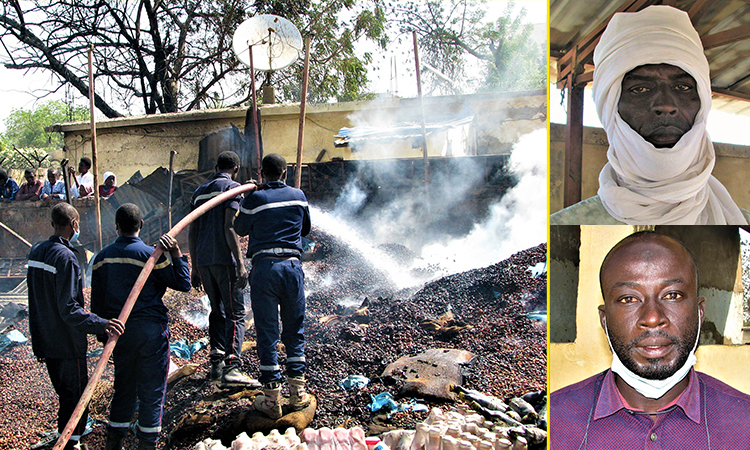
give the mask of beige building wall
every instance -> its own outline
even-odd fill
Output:
[[[611,365],[611,352],[604,332],[601,327],[597,307],[603,303],[598,279],[599,267],[610,248],[621,239],[635,231],[635,226],[580,226],[580,256],[575,317],[557,317],[555,320],[575,320],[576,333],[574,342],[564,343],[549,342],[549,371],[548,375],[549,389],[553,391],[589,377],[606,369]],[[701,345],[696,354],[698,362],[694,368],[717,378],[746,393],[750,393],[750,378],[746,375],[750,369],[750,345]],[[722,301],[707,299],[706,321],[718,322],[723,315],[722,310],[740,307],[739,314],[741,319],[742,284],[740,271],[725,273],[720,277],[706,264],[706,269],[701,272],[701,295],[705,295],[711,291],[723,291]],[[555,285],[550,283],[549,317],[555,317]],[[725,328],[730,336],[736,333],[737,323],[716,323],[716,328]],[[550,246],[550,272],[554,271],[559,262],[554,260],[555,250]],[[705,231],[695,227],[687,227],[687,233],[701,233]],[[710,332],[710,326],[705,326],[701,333],[702,341]],[[705,259],[716,259],[715,255],[706,254]],[[705,284],[703,280],[709,278],[716,281]],[[725,335],[725,343],[735,343]],[[728,261],[730,268],[734,262],[741,268],[739,262]],[[700,243],[697,247],[708,247],[707,243]],[[550,329],[556,326],[555,321],[551,320]],[[727,315],[730,321],[734,312]],[[701,267],[700,256],[696,255]]]
[[[744,146],[720,143],[714,143],[717,158],[713,174],[728,190],[738,206],[750,211],[750,187],[748,183],[750,171],[750,146]],[[606,153],[609,145],[604,130],[600,128],[584,127],[583,143],[582,200],[596,195],[599,186],[598,177],[601,170],[607,162]],[[564,165],[565,135],[565,125],[550,123],[550,151],[549,164],[550,194],[549,201],[551,214],[563,208],[563,198],[562,181]]]
[[[145,176],[158,167],[168,167],[170,150],[177,151],[174,161],[175,170],[197,169],[199,142],[209,134],[235,126],[244,131],[247,108],[235,108],[121,118],[97,121],[97,154],[99,173],[113,171],[121,184],[139,170]],[[388,99],[374,101],[307,105],[302,163],[313,162],[324,149],[323,161],[339,158],[348,159],[403,158],[422,157],[421,148],[415,148],[411,140],[398,139],[365,146],[354,153],[349,147],[334,147],[335,136],[341,128],[365,125],[377,126],[394,125],[403,121],[418,122],[419,104],[417,99]],[[469,138],[475,152],[477,147],[490,154],[508,153],[519,136],[546,126],[546,91],[522,92],[424,98],[427,121],[438,122],[457,118],[465,110],[473,111],[475,117]],[[300,109],[298,104],[261,105],[262,140],[265,153],[278,152],[290,162],[296,161]],[[56,159],[69,158],[75,165],[82,156],[91,156],[91,137],[89,121],[48,126],[47,131],[64,132],[66,151],[51,156]],[[446,132],[428,137],[428,153],[432,156],[444,155]]]

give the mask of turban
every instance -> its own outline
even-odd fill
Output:
[[[610,145],[607,153],[608,161],[599,175],[599,196],[606,211],[619,221],[630,224],[746,224],[743,214],[722,184],[711,175],[715,162],[714,148],[706,130],[706,121],[711,105],[711,91],[709,69],[700,38],[685,12],[668,6],[651,6],[637,13],[616,13],[611,19],[594,52],[595,69],[592,91],[598,114],[606,132]],[[692,127],[672,148],[655,148],[627,124],[620,116],[618,108],[623,77],[634,68],[649,64],[668,64],[681,68],[695,79],[701,104]]]

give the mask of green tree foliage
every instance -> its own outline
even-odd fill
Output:
[[[71,2],[67,0],[44,1],[38,0],[20,2],[12,0],[0,4],[0,35],[6,51],[0,54],[0,61],[11,69],[46,71],[54,74],[62,85],[69,84],[83,96],[88,97],[87,51],[92,45],[95,59],[96,107],[108,117],[123,116],[123,112],[147,114],[191,110],[221,105],[232,106],[245,104],[250,97],[249,69],[238,61],[232,50],[232,35],[241,22],[255,14],[270,13],[281,15],[295,23],[303,35],[314,35],[310,74],[311,101],[348,100],[363,97],[367,82],[365,66],[369,60],[354,53],[354,43],[365,38],[385,46],[385,15],[381,0],[358,2],[351,0],[256,0],[160,0]],[[303,62],[299,61],[293,67],[271,74],[257,73],[256,78],[275,85],[282,101],[299,100]]]
[[[49,163],[45,157],[48,151],[63,146],[61,133],[46,133],[44,128],[56,123],[89,120],[89,110],[85,107],[72,107],[61,101],[49,101],[38,106],[34,109],[14,109],[5,122],[6,130],[1,137],[0,146],[0,160],[4,160],[1,165],[5,168],[23,169],[29,167],[46,167]]]
[[[544,46],[531,39],[533,25],[524,23],[526,12],[524,7],[516,14],[514,2],[508,2],[502,15],[496,18],[487,16],[487,1],[454,0],[450,1],[394,2],[391,7],[400,33],[417,33],[421,60],[451,80],[454,84],[448,83],[433,72],[423,70],[423,81],[429,90],[441,93],[466,93],[480,91],[502,91],[540,89],[545,88],[546,70],[546,54]]]
[[[29,148],[50,149],[62,147],[63,143],[61,133],[47,133],[44,128],[53,124],[59,123],[88,120],[90,116],[88,108],[84,107],[72,107],[61,101],[50,101],[40,105],[33,110],[19,109],[14,109],[5,121],[6,131],[3,137],[6,142],[19,148]]]

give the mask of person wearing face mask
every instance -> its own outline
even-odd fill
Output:
[[[683,244],[673,238],[651,231],[642,231],[628,236],[615,245],[606,256],[600,268],[600,283],[605,304],[599,306],[600,323],[606,334],[613,356],[611,368],[595,376],[553,392],[550,399],[549,442],[552,450],[585,449],[728,449],[750,448],[750,397],[720,381],[693,369],[705,308],[705,298],[698,295],[698,270],[693,256]]]
[[[67,203],[59,203],[51,209],[51,219],[54,233],[48,240],[35,244],[30,251],[27,276],[29,320],[33,353],[39,361],[45,363],[53,386],[59,397],[58,432],[62,433],[88,382],[86,358],[87,346],[87,334],[121,335],[124,330],[124,324],[117,319],[107,320],[85,310],[80,266],[70,243],[78,238],[80,228],[79,215],[76,209]],[[64,449],[72,449],[83,433],[87,419],[85,410]]]
[[[550,215],[551,225],[606,225],[619,224],[642,225],[747,225],[750,221],[750,213],[737,205],[723,184],[711,174],[717,161],[713,144],[706,130],[712,96],[710,70],[700,37],[684,11],[666,5],[654,5],[634,13],[615,13],[595,48],[592,93],[597,112],[608,139],[607,163],[600,172],[598,194]]]

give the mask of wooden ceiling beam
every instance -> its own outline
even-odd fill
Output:
[[[720,88],[712,88],[712,93],[716,95],[736,100],[740,100],[746,102],[750,102],[750,94],[746,94],[738,92]]]
[[[593,52],[603,32],[614,14],[618,12],[636,12],[641,10],[646,7],[659,2],[659,0],[625,0],[616,11],[600,24],[590,33],[585,37],[574,42],[569,49],[558,61],[559,79],[565,79],[572,71],[577,70],[574,66],[582,66],[586,64],[590,64],[593,60]],[[578,49],[574,53],[572,49]]]
[[[691,7],[688,11],[688,14],[690,18],[692,23],[695,25],[713,4],[714,0],[697,0]]]
[[[750,24],[745,24],[732,29],[720,32],[707,36],[702,37],[701,39],[705,50],[727,45],[750,38]]]

